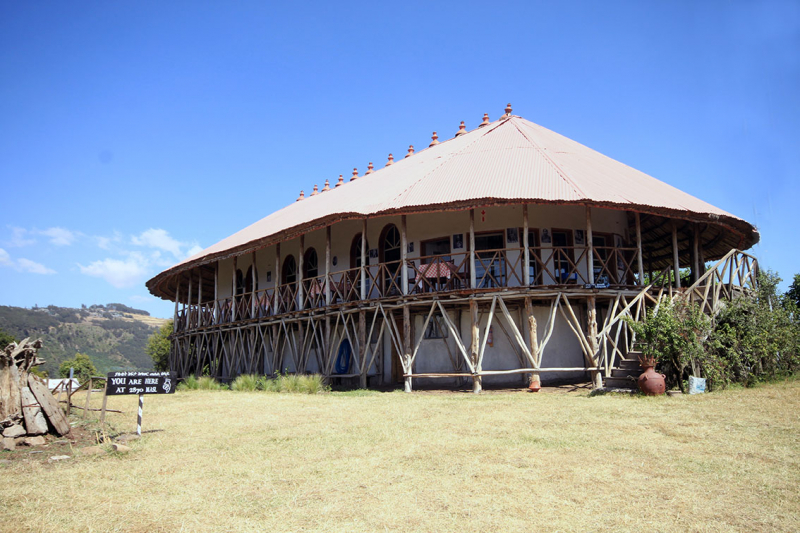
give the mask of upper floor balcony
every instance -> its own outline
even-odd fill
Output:
[[[645,278],[639,271],[639,248],[627,246],[529,246],[527,250],[523,247],[512,247],[420,256],[412,259],[389,261],[303,278],[298,271],[284,272],[284,282],[268,288],[249,290],[255,283],[240,283],[235,295],[187,305],[177,311],[176,332],[270,318],[291,313],[309,312],[338,306],[398,299],[405,297],[419,299],[451,294],[460,295],[497,291],[551,289],[634,289],[641,286]]]

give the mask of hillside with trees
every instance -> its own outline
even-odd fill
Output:
[[[47,362],[40,368],[52,377],[56,377],[61,363],[75,357],[77,353],[88,355],[100,374],[122,370],[153,370],[153,362],[146,350],[148,338],[168,320],[149,317],[149,313],[119,304],[83,306],[79,309],[53,306],[28,308],[0,306],[0,330],[20,340],[27,337],[43,339],[43,346],[38,354]]]

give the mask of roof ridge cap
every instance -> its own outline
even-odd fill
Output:
[[[517,130],[531,145],[556,171],[562,178],[565,181],[570,184],[575,192],[586,198],[587,194],[564,170],[529,137],[526,134],[516,123],[517,122],[509,119],[505,122],[511,122]]]

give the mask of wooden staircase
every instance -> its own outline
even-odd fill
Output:
[[[638,391],[637,379],[643,371],[639,361],[640,351],[630,351],[625,359],[620,359],[617,367],[612,369],[611,376],[604,378],[604,386],[608,389],[622,389],[634,391]]]

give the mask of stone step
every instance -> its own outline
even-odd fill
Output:
[[[635,380],[624,377],[605,377],[604,380],[604,386],[607,388],[623,389],[638,390],[638,385]]]
[[[629,376],[637,379],[641,374],[644,371],[640,369],[622,369],[616,368],[618,369],[612,369],[611,373],[611,377],[620,377],[624,378]]]

